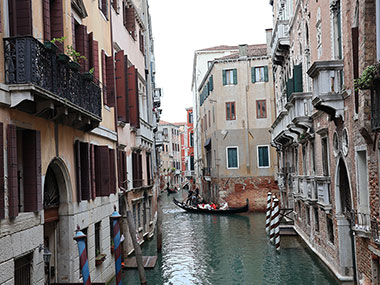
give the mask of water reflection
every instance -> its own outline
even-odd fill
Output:
[[[282,239],[280,254],[270,245],[264,229],[265,221],[265,214],[244,214],[228,216],[218,216],[186,213],[171,202],[173,196],[179,199],[187,193],[179,193],[168,197],[164,194],[163,201],[163,250],[155,269],[146,271],[148,284],[206,284],[333,284],[337,284],[331,275],[317,259],[305,249],[303,245],[294,237]],[[127,270],[122,273],[125,284],[139,284],[137,270]],[[155,255],[155,241],[151,241],[143,246],[143,255]]]

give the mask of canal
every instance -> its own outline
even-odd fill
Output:
[[[171,284],[177,285],[184,284],[225,284],[229,285],[244,284],[338,284],[326,268],[303,244],[298,238],[292,237],[281,238],[281,250],[278,254],[269,243],[265,231],[265,215],[261,213],[255,213],[226,216],[218,216],[186,213],[172,203],[172,198],[181,199],[186,193],[179,193],[169,195],[162,193],[163,222],[162,220],[163,234],[162,254],[160,254],[155,269],[146,270],[148,285]],[[123,284],[139,284],[138,271],[129,269],[123,271]],[[156,255],[156,241],[154,239],[145,243],[142,248],[143,255]]]

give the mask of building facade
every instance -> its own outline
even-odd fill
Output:
[[[378,167],[379,153],[376,147],[377,135],[377,97],[376,86],[369,90],[360,90],[354,87],[354,80],[358,78],[368,66],[378,61],[379,39],[379,1],[338,1],[325,2],[311,1],[271,1],[274,13],[274,27],[271,41],[275,77],[276,119],[272,127],[272,143],[277,150],[279,159],[278,182],[280,189],[282,206],[294,208],[295,229],[311,248],[329,267],[341,282],[368,284],[378,284],[379,280],[378,181]]]
[[[266,200],[267,192],[274,190],[276,186],[273,178],[276,161],[276,154],[270,146],[270,137],[269,130],[274,118],[273,79],[269,71],[272,65],[267,53],[267,45],[241,45],[238,52],[213,60],[199,87],[200,101],[199,113],[201,124],[201,140],[203,196],[208,200],[217,201],[221,199],[238,206],[245,205],[247,197],[250,201],[251,210],[264,210],[266,206]]]

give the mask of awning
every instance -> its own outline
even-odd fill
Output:
[[[208,138],[205,143],[204,146],[204,148],[211,148],[211,138]]]

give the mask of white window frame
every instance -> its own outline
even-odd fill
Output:
[[[239,147],[237,146],[227,146],[226,149],[226,168],[229,169],[239,169],[240,162],[239,161]],[[231,148],[236,148],[237,152],[237,167],[228,167],[229,163],[228,165],[228,149],[233,149]]]
[[[265,82],[265,67],[263,66],[256,66],[254,70],[255,70],[255,83]]]
[[[225,70],[226,78],[226,85],[234,85],[233,70],[235,69],[227,69]]]
[[[257,145],[257,167],[260,168],[270,168],[270,149],[269,145]],[[268,166],[260,166],[259,161],[259,147],[267,147],[268,151]]]

